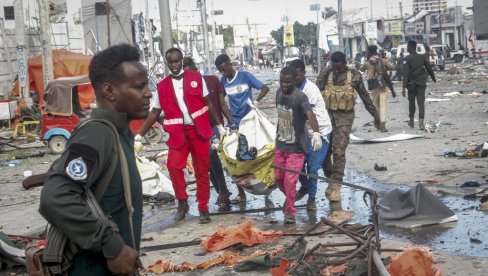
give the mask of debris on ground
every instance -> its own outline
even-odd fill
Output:
[[[434,260],[432,256],[426,249],[418,247],[413,247],[405,250],[397,256],[393,258],[392,262],[387,267],[388,271],[392,276],[401,275],[413,275],[436,276],[442,276],[441,271],[433,266]]]
[[[351,141],[359,143],[376,143],[391,142],[400,141],[425,137],[422,135],[406,134],[402,133],[404,134],[397,134],[390,136],[380,138],[368,139],[359,138],[352,134],[350,134],[350,137]]]
[[[375,163],[374,168],[374,170],[379,171],[387,171],[387,167],[383,165],[381,165],[381,166]]]
[[[418,184],[409,190],[405,191],[398,189],[393,190],[380,200],[378,206],[379,206],[378,213],[380,222],[388,226],[393,226],[403,228],[411,228],[457,221],[457,215],[436,197],[426,188],[422,184]]]
[[[480,187],[480,183],[476,181],[467,181],[461,185],[461,188],[474,187]]]
[[[426,123],[425,126],[425,131],[429,133],[436,133],[438,131],[441,124],[440,120],[438,123],[432,123],[434,124]]]
[[[246,220],[244,223],[226,228],[221,225],[217,226],[216,232],[210,236],[202,240],[201,245],[203,249],[213,252],[221,250],[237,244],[242,244],[249,247],[256,244],[267,243],[278,237],[283,235],[283,231],[272,232],[274,231],[264,231],[251,226],[254,224],[251,220]]]
[[[484,158],[488,156],[488,142],[485,142],[477,146],[472,149],[464,150],[457,150],[453,151],[447,148],[443,150],[443,156],[446,157],[450,157],[471,158]]]

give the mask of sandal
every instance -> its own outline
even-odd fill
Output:
[[[242,197],[238,195],[239,196],[237,196],[229,202],[232,204],[238,204],[245,203],[247,199],[245,198],[247,197]]]

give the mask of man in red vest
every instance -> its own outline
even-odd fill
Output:
[[[191,152],[193,165],[195,172],[197,190],[196,195],[200,217],[200,223],[207,223],[211,221],[208,210],[208,204],[210,193],[209,175],[210,163],[210,140],[214,135],[210,125],[209,112],[216,123],[220,136],[226,131],[217,115],[209,98],[209,93],[204,80],[198,72],[183,69],[183,55],[180,49],[172,48],[167,50],[165,56],[170,75],[163,79],[158,85],[158,92],[152,109],[135,139],[140,140],[151,126],[159,117],[160,113],[164,111],[163,129],[170,135],[167,144],[169,148],[167,166],[178,204],[175,220],[180,221],[184,219],[189,207],[187,201],[188,197],[183,170],[186,166],[188,156]]]

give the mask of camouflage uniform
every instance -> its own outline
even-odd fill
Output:
[[[328,111],[332,124],[332,132],[331,151],[329,151],[323,165],[323,169],[326,176],[332,180],[327,189],[327,195],[331,201],[338,201],[340,198],[340,186],[332,181],[334,180],[342,181],[346,162],[346,150],[349,143],[349,137],[354,119],[355,115],[353,106],[351,110],[331,110],[328,106]],[[342,86],[347,84],[347,72],[351,72],[351,79],[350,84],[362,100],[368,112],[373,116],[377,116],[377,112],[375,107],[365,88],[361,74],[354,70],[347,69],[347,71],[340,74],[334,73],[332,77],[333,86]],[[316,83],[320,90],[323,92],[328,84],[329,75],[333,70],[328,68],[320,73]]]

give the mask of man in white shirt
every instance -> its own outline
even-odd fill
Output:
[[[303,170],[308,173],[317,175],[327,154],[329,143],[329,136],[332,130],[331,122],[326,109],[324,100],[318,87],[306,78],[305,64],[302,60],[298,59],[292,61],[289,66],[296,70],[296,84],[297,88],[307,95],[310,104],[317,120],[322,140],[322,147],[317,151],[311,150],[312,146],[311,142],[309,141],[309,151],[305,158],[305,162]],[[308,194],[307,209],[313,211],[317,209],[315,200],[317,189],[317,179],[312,177],[300,176],[299,180],[301,184],[301,188],[297,192],[295,199],[296,202]],[[308,121],[306,122],[310,140],[313,132]]]

